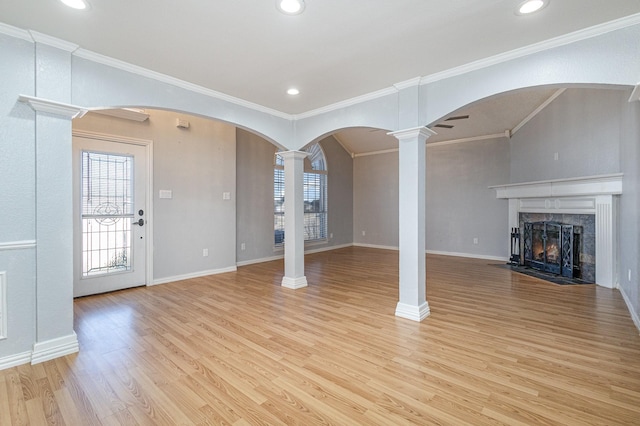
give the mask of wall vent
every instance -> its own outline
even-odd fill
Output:
[[[2,271],[0,274],[0,340],[7,338],[7,316],[8,318],[7,309],[7,294],[6,287],[7,289],[6,271]]]

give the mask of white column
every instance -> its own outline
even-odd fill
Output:
[[[430,311],[426,298],[425,219],[425,199],[426,139],[435,133],[424,127],[419,127],[390,133],[399,140],[399,300],[395,312],[396,316],[416,321],[421,321],[429,315]]]
[[[607,288],[616,288],[618,284],[616,278],[616,249],[617,243],[615,239],[615,215],[613,199],[613,195],[598,195],[596,199],[595,229],[596,233],[596,283]]]
[[[307,281],[304,272],[304,195],[303,191],[304,181],[304,159],[309,154],[299,151],[279,152],[284,160],[285,198],[284,203],[285,225],[285,236],[284,253],[285,271],[281,286],[288,288],[295,289],[306,287]]]

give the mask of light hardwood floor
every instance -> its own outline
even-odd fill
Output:
[[[75,303],[75,319],[82,352],[33,366],[26,365],[0,371],[0,425],[233,424],[333,424],[338,425],[447,424],[456,425],[509,424],[613,425],[640,424],[640,338],[619,292],[591,285],[559,286],[515,273],[480,260],[427,256],[427,296],[432,315],[420,324],[393,316],[397,299],[397,252],[362,248],[348,248],[306,256],[307,289],[290,290],[280,287],[283,266],[281,261],[241,267],[237,272],[77,299]]]

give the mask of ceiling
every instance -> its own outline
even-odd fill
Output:
[[[0,22],[23,29],[32,30],[76,44],[82,49],[138,66],[287,114],[300,114],[382,89],[407,80],[435,73],[640,12],[640,0],[551,0],[548,6],[533,16],[517,16],[514,11],[522,0],[306,0],[306,9],[302,15],[286,16],[277,11],[273,0],[89,0],[91,7],[86,11],[75,11],[54,0],[8,0],[0,2]],[[505,132],[524,118],[552,93],[545,91],[537,95],[513,94],[481,105],[471,106],[470,120],[453,121],[454,129],[435,129],[438,133],[430,142]],[[385,133],[359,129],[360,134],[374,138],[378,132],[387,144],[364,143],[352,137],[352,153],[384,149],[391,143]],[[301,91],[298,96],[287,95],[285,91],[294,85]],[[347,145],[352,132],[340,133],[342,143]],[[522,106],[517,114],[510,106]]]

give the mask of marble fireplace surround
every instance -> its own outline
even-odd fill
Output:
[[[519,227],[519,213],[595,214],[596,248],[596,284],[609,288],[617,288],[617,225],[616,221],[618,197],[622,194],[622,173],[614,174],[520,183],[491,186],[496,191],[497,199],[509,199],[509,228],[505,230],[505,235],[509,235],[511,228]]]

